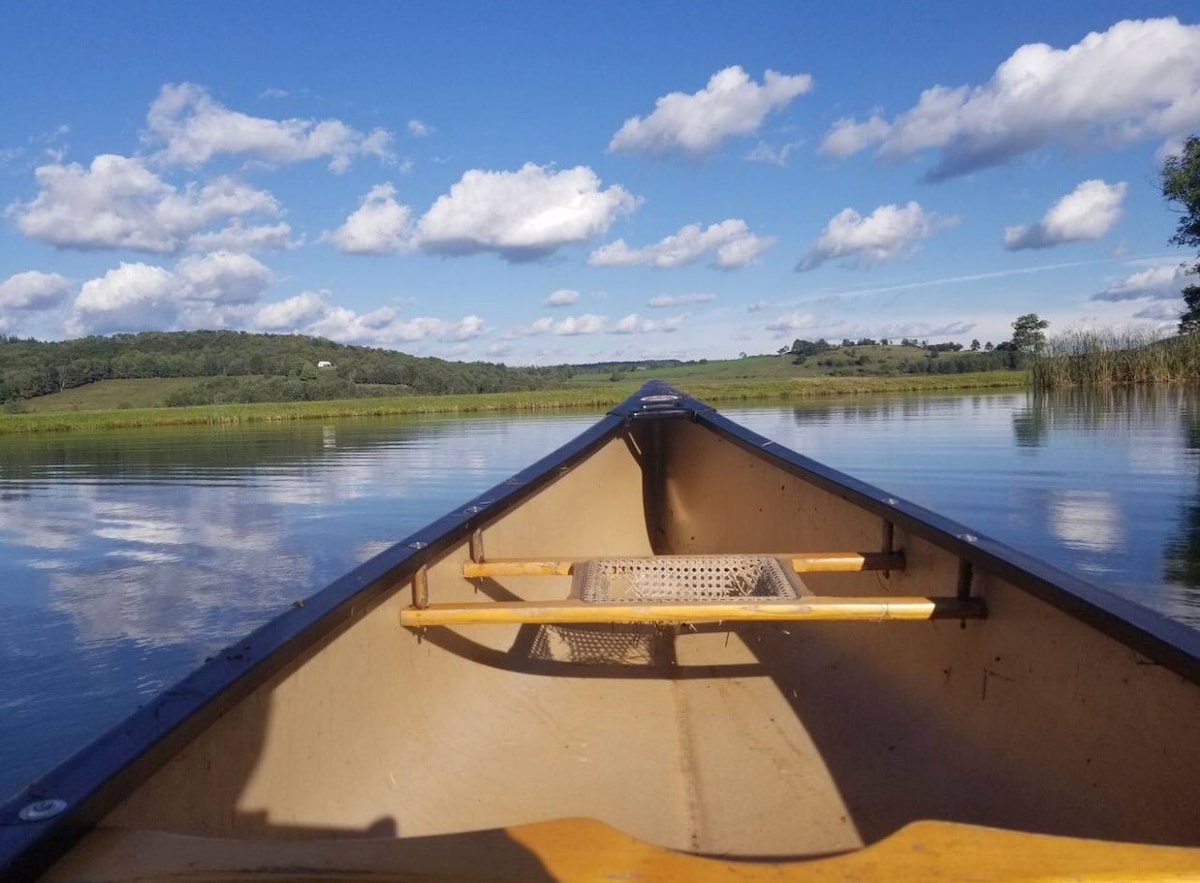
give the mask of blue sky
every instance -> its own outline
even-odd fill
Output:
[[[0,60],[0,332],[49,339],[122,331],[211,328],[303,333],[428,355],[532,364],[660,357],[701,358],[773,351],[799,337],[1004,341],[1017,314],[1038,312],[1058,331],[1088,327],[1171,329],[1179,310],[1183,251],[1167,245],[1177,219],[1161,199],[1156,178],[1164,157],[1200,126],[1200,12],[1193,3],[1093,2],[928,3],[368,3],[19,4],[5,11]]]

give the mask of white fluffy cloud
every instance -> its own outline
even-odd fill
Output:
[[[758,236],[750,232],[745,222],[740,219],[729,219],[705,228],[698,224],[688,225],[657,243],[639,248],[630,248],[622,238],[594,250],[588,257],[588,264],[600,266],[618,266],[647,265],[663,268],[673,268],[693,263],[708,253],[714,254],[710,265],[722,269],[736,269],[754,262],[758,256],[775,242],[774,237]]]
[[[386,346],[432,339],[447,341],[467,341],[478,337],[487,329],[484,320],[478,316],[470,315],[456,321],[430,317],[404,318],[394,308],[384,307],[364,314],[330,303],[328,292],[307,291],[291,298],[263,306],[254,317],[255,325],[262,331],[300,333],[319,336],[345,343]]]
[[[1115,283],[1093,296],[1091,300],[1114,302],[1151,298],[1158,299],[1179,299],[1182,290],[1188,283],[1189,276],[1186,266],[1174,264],[1156,266],[1134,273]]]
[[[539,318],[526,329],[517,332],[517,336],[523,336],[541,334],[551,334],[563,336],[574,336],[600,333],[606,329],[607,319],[603,316],[585,313],[579,316],[567,317],[556,321],[548,317]]]
[[[422,138],[432,134],[433,130],[431,126],[419,119],[414,118],[407,121],[407,129],[410,135],[415,138]]]
[[[240,219],[236,219],[222,229],[205,233],[197,233],[189,238],[188,247],[200,251],[215,251],[222,250],[238,252],[256,252],[268,250],[288,250],[298,247],[302,242],[291,240],[292,228],[285,222],[270,224],[244,226]]]
[[[831,259],[847,258],[860,263],[881,262],[912,253],[920,241],[930,235],[937,225],[956,223],[957,218],[944,218],[925,210],[915,200],[902,207],[894,204],[879,206],[868,216],[864,217],[852,208],[846,208],[833,217],[798,266],[797,270],[810,270]]]
[[[579,300],[580,296],[578,291],[567,289],[561,289],[553,292],[543,300],[543,305],[549,307],[562,307],[575,304]]]
[[[885,140],[891,130],[891,126],[878,115],[873,115],[865,121],[861,122],[848,118],[838,120],[822,142],[821,152],[839,158],[844,158]]]
[[[258,301],[272,282],[272,274],[266,266],[248,254],[219,251],[210,254],[189,256],[180,261],[176,268],[176,275],[184,286],[184,295],[186,299],[221,304],[246,304]]]
[[[329,306],[321,295],[310,291],[306,291],[285,300],[264,305],[256,314],[255,321],[259,329],[273,332],[290,331],[302,328],[323,318],[329,310]]]
[[[1074,191],[1058,200],[1038,224],[1009,227],[1005,229],[1004,246],[1010,250],[1050,247],[1061,243],[1099,239],[1107,233],[1121,216],[1121,206],[1126,189],[1125,181],[1110,185],[1101,180],[1088,180],[1079,184]]]
[[[417,238],[421,250],[444,255],[461,255],[492,251],[509,261],[533,260],[547,256],[564,245],[585,242],[605,232],[620,213],[632,211],[640,201],[617,184],[602,190],[600,180],[590,168],[583,166],[560,170],[528,163],[516,172],[468,170],[448,193],[438,198],[417,224]]]
[[[221,176],[203,185],[190,184],[181,190],[163,181],[139,159],[115,155],[96,156],[88,169],[76,163],[43,165],[35,171],[40,193],[28,203],[12,203],[6,211],[24,234],[59,246],[86,249],[109,249],[122,248],[155,253],[169,253],[183,248],[193,236],[216,223],[254,214],[278,215],[279,207],[273,195]]]
[[[124,262],[101,277],[84,282],[74,302],[66,330],[73,334],[102,333],[183,327],[225,327],[228,318],[242,315],[247,306],[259,301],[272,281],[272,274],[266,266],[248,254],[221,251],[204,255],[191,255],[181,260],[173,270],[138,262]]]
[[[102,277],[84,282],[74,304],[74,314],[68,323],[68,330],[73,334],[136,331],[159,327],[171,327],[177,319],[181,296],[181,282],[176,276],[164,268],[140,263],[122,262],[119,267],[109,271]]]
[[[717,295],[709,293],[688,293],[679,295],[659,295],[650,299],[647,305],[652,308],[667,308],[691,304],[707,303],[715,300]]]
[[[788,76],[768,69],[761,84],[755,83],[740,66],[731,66],[714,74],[704,89],[692,94],[673,92],[656,99],[654,111],[645,117],[630,117],[612,138],[608,147],[609,151],[627,151],[658,155],[680,152],[693,155],[702,155],[710,152],[726,139],[756,132],[770,111],[785,107],[793,98],[812,89],[812,77],[806,74]]]
[[[38,271],[28,271],[13,275],[0,283],[0,312],[9,311],[35,311],[53,308],[64,302],[71,294],[71,283],[67,278],[55,273],[46,273]]]
[[[412,214],[408,207],[397,202],[395,186],[388,183],[373,186],[363,199],[358,209],[349,216],[344,224],[336,230],[326,234],[325,238],[334,243],[341,252],[352,254],[379,254],[403,252],[412,248]]]
[[[344,172],[356,156],[369,155],[389,159],[392,135],[383,129],[361,132],[336,119],[321,120],[301,119],[275,120],[252,116],[228,109],[213,99],[205,88],[190,83],[164,85],[149,109],[145,141],[163,145],[155,157],[159,162],[170,165],[199,166],[215,156],[225,154],[248,154],[281,164],[328,157],[330,170]]]
[[[632,313],[617,321],[609,331],[613,334],[639,334],[661,332],[675,332],[687,317],[677,316],[662,320],[644,319],[636,313]]]
[[[1045,44],[1027,44],[1017,49],[982,86],[932,87],[923,92],[916,105],[889,123],[877,115],[862,122],[849,118],[837,121],[821,145],[825,153],[841,158],[874,145],[882,158],[903,159],[930,148],[942,152],[928,176],[935,181],[1001,163],[1054,142],[1081,146],[1096,142],[1125,143],[1150,137],[1171,138],[1200,126],[1200,25],[1183,25],[1175,17],[1143,21],[1123,20],[1102,33],[1092,32],[1075,45],[1059,50]]]

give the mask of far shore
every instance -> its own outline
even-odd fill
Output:
[[[0,434],[11,434],[194,425],[216,425],[375,416],[537,411],[559,409],[600,409],[611,407],[636,391],[642,384],[623,381],[600,386],[540,391],[466,395],[417,395],[349,400],[66,411],[0,415]],[[689,393],[708,402],[784,401],[826,396],[931,391],[1012,388],[1028,387],[1028,374],[1018,371],[998,371],[962,374],[799,378],[792,380],[741,380],[680,385]]]

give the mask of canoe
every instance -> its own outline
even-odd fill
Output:
[[[564,447],[387,550],[235,644],[0,808],[0,876],[54,880],[191,879],[535,880],[650,879],[838,880],[1181,879],[1200,877],[1200,634],[942,517],[765,439],[666,384],[650,383]]]

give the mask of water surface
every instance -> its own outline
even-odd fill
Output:
[[[229,428],[194,428],[0,438],[0,795],[7,794],[77,749],[220,648],[387,546],[524,467],[594,422],[596,415],[382,418]],[[1158,388],[1146,391],[1040,396],[1022,393],[882,397],[724,410],[764,435],[1200,628],[1200,396],[1192,390]]]

